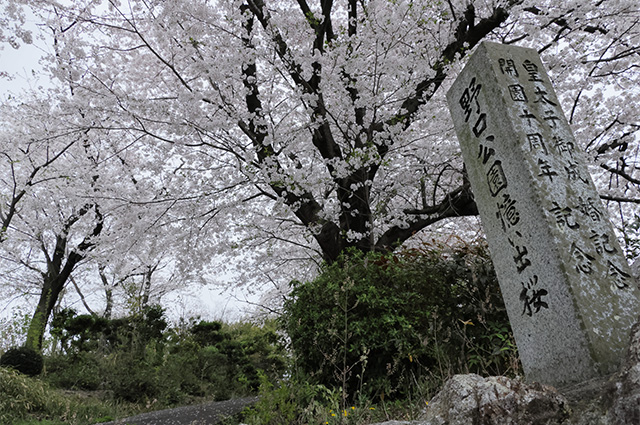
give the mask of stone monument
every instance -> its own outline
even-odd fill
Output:
[[[475,198],[480,214],[527,380],[559,386],[615,372],[624,357],[630,330],[640,316],[640,293],[585,164],[583,153],[575,140],[547,74],[536,50],[483,42],[477,49],[447,94],[449,106]]]

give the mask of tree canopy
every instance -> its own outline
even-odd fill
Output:
[[[74,142],[113,164],[95,182],[113,184],[108,195],[95,189],[85,174],[84,191],[92,190],[92,199],[149,207],[141,229],[159,229],[153,234],[164,248],[188,239],[187,247],[207,247],[197,252],[186,249],[180,255],[194,265],[218,255],[259,265],[255,270],[275,278],[309,264],[309,258],[333,261],[348,247],[364,251],[388,251],[442,219],[477,214],[443,95],[462,67],[469,52],[483,39],[535,48],[541,54],[578,140],[588,155],[592,172],[603,197],[625,222],[632,221],[634,208],[640,202],[637,154],[640,125],[635,110],[640,98],[640,13],[635,0],[564,1],[536,0],[362,0],[358,1],[210,0],[13,0],[12,5],[29,7],[54,41],[45,62],[61,89],[46,95],[49,103],[74,114],[74,120],[46,129],[56,135],[64,128],[81,136]],[[142,220],[142,213],[117,214],[119,232]],[[113,232],[117,241],[131,244],[129,234]],[[87,203],[78,202],[75,212]]]

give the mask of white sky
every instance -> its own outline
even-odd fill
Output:
[[[39,61],[42,56],[43,50],[48,47],[36,35],[39,31],[36,20],[33,16],[29,16],[24,29],[30,30],[33,34],[34,44],[31,45],[20,42],[20,49],[15,49],[7,43],[0,43],[0,99],[5,99],[10,94],[15,95],[19,94],[22,90],[37,89],[40,85],[49,83],[46,79],[41,77],[42,72]]]
[[[32,45],[24,46],[17,50],[8,45],[4,45],[2,50],[0,50],[0,78],[0,99],[6,99],[8,95],[17,96],[22,90],[35,89],[43,83],[43,78],[38,78],[33,74],[41,71],[38,62],[40,55],[40,51]]]

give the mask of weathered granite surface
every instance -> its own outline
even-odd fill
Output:
[[[456,375],[448,381],[440,393],[432,399],[426,412],[424,422],[433,425],[463,425],[476,423],[490,425],[522,425],[552,423],[560,423],[569,416],[568,400],[550,387],[538,383],[530,384],[500,376],[484,378],[477,375]]]
[[[483,378],[476,375],[457,375],[446,383],[442,391],[431,400],[423,417],[416,421],[404,422],[391,421],[373,425],[449,425],[476,424],[491,425],[513,424],[576,425],[625,425],[640,424],[640,323],[633,327],[630,338],[629,348],[620,371],[608,376],[594,378],[587,381],[558,389],[540,384],[525,384],[518,380],[513,380],[503,377],[493,377]]]
[[[478,207],[527,380],[559,386],[617,372],[626,348],[628,334],[640,310],[640,292],[630,270],[585,164],[582,150],[574,137],[540,58],[535,50],[484,42],[477,49],[447,95],[450,109],[476,203]]]

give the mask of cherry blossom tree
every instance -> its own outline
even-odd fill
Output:
[[[579,142],[587,152],[603,198],[617,208],[625,220],[640,200],[638,166],[638,121],[635,108],[639,100],[640,11],[635,0],[554,1],[548,0],[348,0],[340,1],[230,0],[226,1],[136,0],[40,0],[30,3],[56,37],[56,52],[50,57],[51,73],[74,91],[74,101],[84,109],[84,128],[122,132],[153,149],[144,167],[158,177],[169,168],[171,177],[163,188],[169,198],[190,197],[203,220],[194,235],[217,240],[211,254],[242,255],[277,274],[294,261],[316,256],[332,262],[349,246],[363,251],[392,249],[419,232],[446,219],[477,214],[443,96],[470,52],[482,39],[533,47],[541,53]],[[167,168],[166,157],[175,160]],[[115,150],[126,151],[124,143]]]
[[[33,37],[30,31],[24,28],[25,19],[26,21],[23,5],[19,2],[8,2],[0,7],[0,49],[4,47],[2,43],[7,43],[12,47],[16,49],[20,47],[21,44],[31,44],[33,41]]]
[[[31,294],[38,299],[27,335],[27,345],[40,350],[46,326],[55,307],[61,302],[66,287],[71,280],[80,294],[93,283],[106,276],[116,281],[128,280],[130,288],[137,276],[143,276],[144,302],[149,300],[154,279],[153,291],[159,296],[187,281],[199,268],[175,257],[193,258],[197,241],[187,234],[191,231],[193,214],[176,212],[183,203],[192,201],[190,197],[170,198],[163,193],[161,187],[169,178],[148,178],[140,165],[141,158],[151,153],[149,149],[114,150],[113,132],[86,128],[83,111],[58,89],[52,89],[46,102],[36,97],[10,101],[0,106],[0,217],[2,224],[0,235],[0,272],[3,294],[12,290],[26,294]],[[116,137],[120,143],[126,135],[119,132]],[[168,276],[166,272],[170,267],[173,274]],[[95,274],[96,265],[101,273]]]
[[[116,132],[87,125],[86,105],[74,100],[74,85],[63,83],[41,94],[23,93],[18,97],[10,97],[0,107],[0,265],[3,295],[14,292],[37,297],[38,301],[28,330],[27,345],[40,350],[45,329],[53,310],[62,300],[67,284],[71,281],[88,309],[81,286],[86,289],[94,280],[103,283],[106,301],[105,313],[109,315],[113,305],[113,289],[108,282],[127,282],[128,291],[135,291],[136,278],[141,277],[142,303],[149,303],[152,296],[157,299],[188,281],[192,283],[200,280],[193,277],[207,261],[193,259],[197,240],[190,234],[193,226],[183,224],[199,214],[194,208],[178,216],[174,211],[197,198],[190,196],[171,197],[162,187],[177,162],[165,149],[161,154],[167,167],[159,178],[148,178],[164,167],[160,164],[151,171],[140,165],[154,153],[148,148],[136,149],[137,137],[129,138],[128,132]],[[21,6],[27,2],[17,1],[4,6],[1,21],[11,32],[0,33],[0,42],[8,41],[15,49],[19,47],[18,38],[29,44],[32,35],[19,26],[26,21]],[[72,70],[59,51],[56,28],[51,29],[53,67],[68,75]],[[112,136],[117,138],[124,148],[111,141]],[[176,257],[190,258],[196,265]]]
[[[86,132],[59,132],[48,127],[52,122],[47,115],[61,113],[56,108],[35,100],[29,104],[19,104],[3,105],[3,129],[0,139],[2,159],[2,185],[0,189],[2,200],[0,215],[2,226],[0,237],[3,260],[12,265],[9,269],[15,273],[4,273],[3,278],[13,280],[17,270],[24,269],[38,275],[40,284],[39,299],[27,337],[27,345],[40,350],[45,325],[71,272],[93,246],[93,239],[101,233],[103,226],[103,218],[98,206],[90,198],[74,199],[65,193],[87,193],[79,188],[83,186],[93,187],[93,181],[86,182],[85,177],[90,176],[94,182],[98,176],[84,169],[78,176],[79,168],[74,169],[73,152],[77,153],[76,147],[83,142]],[[23,272],[21,279],[29,279]]]

